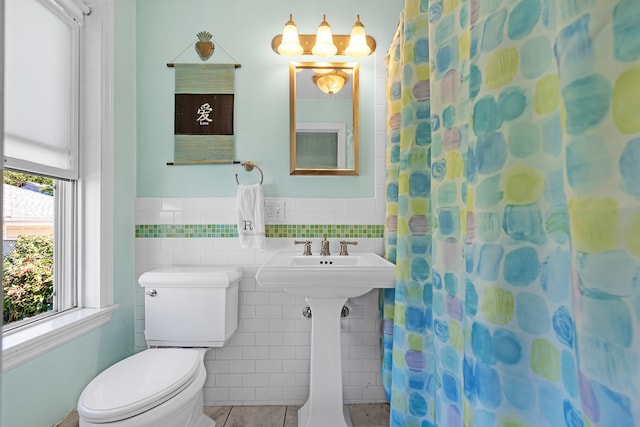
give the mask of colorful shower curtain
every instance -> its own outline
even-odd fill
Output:
[[[553,426],[640,426],[640,85],[640,0],[406,0],[398,32],[388,54],[387,209],[384,252],[397,266],[396,290],[384,293],[383,381],[391,404],[391,426]]]

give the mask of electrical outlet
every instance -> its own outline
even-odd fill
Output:
[[[285,205],[284,200],[272,199],[265,199],[265,223],[269,224],[284,223],[284,215]]]

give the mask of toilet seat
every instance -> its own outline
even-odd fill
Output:
[[[201,350],[189,349],[165,348],[167,349],[149,349],[134,355],[115,364],[104,371],[91,381],[80,397],[78,405],[78,412],[85,420],[104,423],[126,419],[147,411],[165,402],[189,386],[204,366],[202,362],[204,354]]]

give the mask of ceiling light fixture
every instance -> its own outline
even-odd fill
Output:
[[[276,53],[286,56],[312,55],[325,58],[337,55],[356,57],[364,57],[372,54],[376,48],[375,39],[367,35],[358,14],[350,35],[333,34],[324,14],[316,34],[298,34],[296,25],[290,13],[290,18],[286,23],[282,34],[276,35],[272,40],[272,48]]]
[[[345,85],[348,82],[349,78],[348,74],[343,71],[337,70],[332,70],[322,73],[315,73],[312,77],[313,81],[318,87],[321,90],[329,95],[333,95],[339,92]]]

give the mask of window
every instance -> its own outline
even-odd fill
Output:
[[[75,197],[75,183],[34,175],[5,170],[3,176],[3,286],[4,290],[3,313],[4,329],[9,330],[42,318],[77,306],[76,280],[71,268],[65,268],[74,259],[75,235],[74,215]]]
[[[296,167],[305,168],[341,168],[354,167],[347,162],[346,123],[325,123],[327,122],[314,123],[298,122],[296,125]]]
[[[50,178],[53,190],[51,195],[52,213],[49,233],[53,239],[52,293],[36,314],[3,327],[3,370],[9,369],[109,320],[112,309],[112,243],[113,121],[111,108],[113,85],[113,0],[5,0],[4,165],[10,171],[28,174],[30,187],[38,187],[37,179]],[[3,206],[3,216],[7,215],[7,206]],[[32,229],[31,234],[43,232]]]

